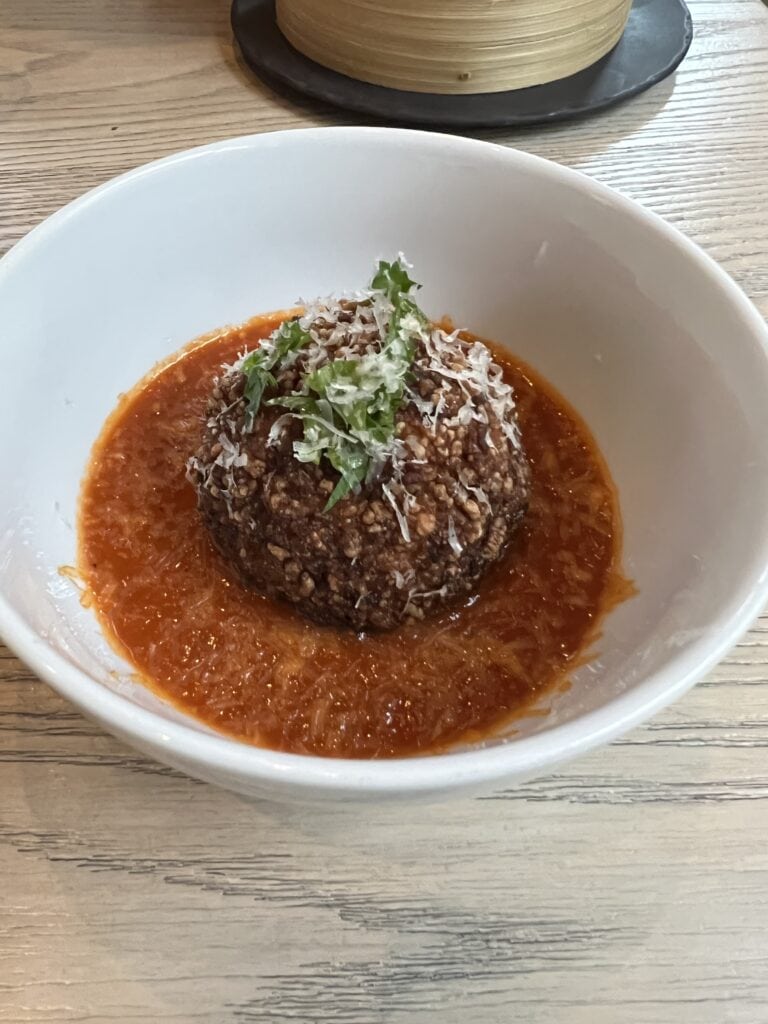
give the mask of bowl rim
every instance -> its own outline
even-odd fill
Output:
[[[0,592],[0,633],[9,648],[52,688],[107,728],[140,745],[148,745],[162,757],[163,750],[200,770],[237,776],[241,782],[361,795],[428,792],[482,785],[535,775],[619,736],[674,701],[717,664],[754,621],[768,599],[768,524],[738,584],[725,597],[713,628],[671,655],[664,666],[600,707],[538,734],[474,749],[382,760],[340,759],[288,753],[255,746],[221,735],[201,731],[197,726],[169,720],[105,686],[47,644]],[[295,143],[313,145],[330,138],[354,144],[362,139],[383,145],[406,146],[516,164],[593,196],[649,229],[682,253],[730,304],[768,361],[768,328],[756,308],[725,271],[696,244],[656,214],[582,172],[514,148],[458,136],[409,129],[337,126],[262,133],[235,137],[177,152],[130,170],[83,194],[38,224],[0,260],[0,281],[16,262],[27,257],[78,212],[134,180],[195,159],[230,150]]]

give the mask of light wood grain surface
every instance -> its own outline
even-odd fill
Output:
[[[147,761],[85,721],[0,646],[0,1021],[63,1024],[342,1022],[346,1024],[678,1024],[765,1024],[768,1015],[768,621],[764,618],[703,685],[648,725],[554,776],[489,798],[428,807],[312,812],[253,805]],[[67,200],[121,171],[188,146],[236,134],[360,120],[305,101],[280,98],[246,72],[232,50],[226,0],[0,0],[0,253]],[[697,38],[678,76],[619,109],[581,124],[524,132],[482,134],[582,169],[669,218],[718,259],[768,315],[768,9],[758,0],[692,0]]]

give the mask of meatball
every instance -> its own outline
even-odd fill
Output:
[[[407,382],[394,415],[392,437],[359,485],[334,502],[340,476],[327,457],[297,459],[307,423],[279,402],[295,393],[309,373],[336,360],[354,361],[381,350],[384,322],[371,301],[341,300],[306,313],[300,322],[311,339],[274,374],[256,415],[249,414],[248,383],[242,360],[218,378],[209,401],[201,446],[189,465],[189,475],[196,488],[201,516],[216,547],[247,587],[290,602],[316,622],[348,626],[358,631],[391,629],[408,617],[420,618],[446,600],[471,591],[491,564],[500,558],[527,508],[529,473],[514,417],[514,397],[485,345],[431,325],[415,333]]]

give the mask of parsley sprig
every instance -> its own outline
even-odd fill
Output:
[[[272,371],[285,364],[288,356],[302,348],[310,341],[310,334],[301,328],[298,318],[284,322],[273,336],[257,349],[247,355],[239,368],[246,378],[244,394],[247,403],[246,412],[246,429],[250,430],[261,405],[264,393],[267,389],[276,385],[276,380]]]
[[[399,259],[391,263],[381,261],[371,282],[369,302],[381,304],[386,312],[387,328],[379,349],[355,359],[336,359],[303,376],[299,391],[270,399],[267,404],[282,407],[302,423],[302,437],[293,442],[294,456],[301,462],[319,464],[324,457],[339,474],[340,478],[326,505],[326,511],[373,476],[383,464],[395,435],[396,414],[401,405],[416,351],[416,341],[427,324],[427,319],[412,297],[412,291],[419,287],[410,277],[403,261]],[[246,376],[246,394],[250,423],[257,412],[266,389],[275,385],[274,371],[285,365],[290,355],[311,342],[310,334],[296,320],[283,325],[266,351],[259,349],[247,356],[241,367]]]

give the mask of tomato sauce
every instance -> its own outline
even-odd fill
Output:
[[[339,757],[388,757],[434,752],[461,741],[489,735],[565,679],[597,636],[601,615],[631,592],[619,569],[620,523],[615,493],[608,471],[585,425],[556,392],[525,365],[497,349],[493,352],[515,392],[523,441],[533,469],[530,510],[509,551],[470,598],[462,598],[421,622],[408,622],[387,635],[360,635],[311,623],[292,609],[244,589],[216,553],[198,516],[194,489],[185,477],[185,464],[198,447],[206,399],[221,365],[272,332],[285,314],[258,318],[189,347],[155,370],[120,402],[95,445],[81,494],[79,567],[92,605],[111,643],[148,686],[180,708],[234,738],[279,750]]]

